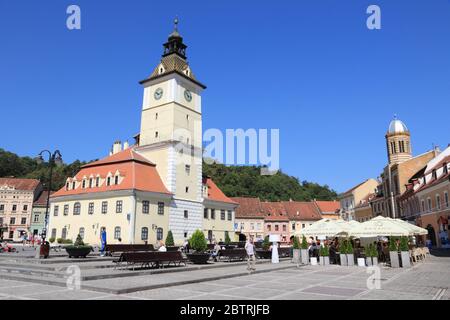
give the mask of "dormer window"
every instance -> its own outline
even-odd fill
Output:
[[[73,182],[72,185],[72,189],[74,190],[76,186],[76,182]]]
[[[97,177],[96,180],[96,187],[99,187],[100,181],[100,177]]]
[[[111,182],[111,177],[108,177],[107,180],[107,186],[110,186]]]
[[[447,163],[444,163],[444,165],[443,170],[444,174],[448,174],[448,168]]]
[[[82,187],[83,189],[86,188],[86,180],[83,180],[82,183]]]
[[[92,188],[93,184],[93,180],[91,177],[89,180],[89,188]]]
[[[433,179],[437,179],[437,174],[436,170],[433,170],[432,173],[432,177]]]
[[[68,181],[66,184],[66,190],[69,190],[69,187],[70,185]]]
[[[115,182],[114,180],[115,185],[118,185],[119,183],[119,176],[116,175],[115,178]]]

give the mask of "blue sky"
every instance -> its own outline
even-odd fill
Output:
[[[381,1],[352,0],[242,1],[235,0],[159,1],[131,0],[127,1],[85,0],[12,1],[0,0],[0,104],[2,118],[0,147],[24,155],[33,156],[44,148],[59,148],[68,163],[76,159],[89,160],[105,156],[114,140],[130,138],[139,131],[142,90],[138,82],[148,76],[159,61],[163,43],[171,31],[174,15],[180,16],[180,31],[188,47],[188,59],[197,78],[208,86],[203,96],[203,112],[204,128],[280,128],[280,165],[282,170],[301,179],[329,185],[338,191],[344,191],[365,179],[378,176],[386,162],[384,134],[393,115],[397,114],[411,130],[413,150],[416,155],[431,149],[433,143],[444,148],[450,143],[450,128],[448,121],[450,94],[450,0]],[[82,12],[82,31],[69,31],[66,27],[66,8],[71,4],[79,5]],[[366,28],[366,8],[373,3],[382,9],[382,30],[371,31]]]

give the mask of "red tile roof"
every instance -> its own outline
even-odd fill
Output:
[[[203,177],[203,183],[207,185],[208,195],[207,200],[210,200],[220,202],[228,203],[237,205],[238,203],[226,196],[214,182],[211,178],[207,177]]]
[[[38,198],[33,204],[35,206],[46,206],[47,202],[47,197],[49,192],[47,191],[43,191]],[[50,194],[52,194],[51,195],[55,193],[53,190]]]
[[[282,202],[261,202],[261,204],[262,208],[265,213],[265,220],[270,221],[289,221],[289,219],[286,208],[285,207]]]
[[[167,194],[171,194],[164,185],[156,169],[155,165],[137,153],[131,148],[128,149],[106,158],[86,165],[82,167],[75,177],[78,182],[82,182],[84,175],[89,179],[91,175],[95,177],[98,175],[105,178],[110,172],[114,175],[116,171],[120,172],[123,179],[120,184],[107,186],[105,182],[98,187],[84,188],[80,186],[73,190],[68,190],[64,187],[50,196],[53,198],[63,196],[122,190],[135,190]]]
[[[236,209],[235,214],[236,218],[264,218],[265,214],[262,208],[261,203],[259,198],[233,197],[235,198],[231,198],[231,199],[239,204],[239,205]]]
[[[4,186],[11,187],[12,187],[16,190],[27,191],[33,191],[39,186],[40,182],[39,180],[33,179],[29,179],[9,178],[0,178],[0,188]]]
[[[340,202],[338,201],[315,201],[315,202],[317,205],[322,214],[325,213],[336,213],[339,209],[340,211]]]
[[[314,202],[304,202],[290,201],[288,202],[283,202],[286,209],[291,220],[305,220],[309,221],[314,220],[318,220],[322,219],[321,214],[318,208]]]

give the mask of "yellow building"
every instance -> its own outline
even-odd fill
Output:
[[[87,243],[98,243],[100,228],[105,227],[107,231],[108,242],[117,242],[120,237],[123,243],[141,243],[145,241],[152,243],[166,237],[168,230],[172,231],[176,243],[180,244],[197,229],[202,230],[207,238],[221,240],[228,233],[231,239],[234,231],[234,212],[237,204],[225,196],[211,179],[202,176],[202,117],[201,94],[206,87],[196,79],[186,59],[186,46],[177,29],[177,22],[165,45],[161,61],[148,78],[140,82],[144,88],[140,134],[136,135],[136,144],[129,148],[126,144],[123,150],[120,141],[114,144],[110,157],[95,163],[84,166],[76,176],[68,179],[66,187],[52,196],[52,214],[49,228],[52,237],[75,239],[78,233],[83,234]]]

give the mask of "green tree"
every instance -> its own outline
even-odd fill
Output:
[[[166,246],[174,246],[174,242],[173,235],[171,230],[169,230],[167,235],[166,240],[165,242]]]
[[[189,240],[189,246],[197,252],[201,253],[207,250],[207,241],[202,231],[200,230],[196,230],[192,235],[190,239]]]

